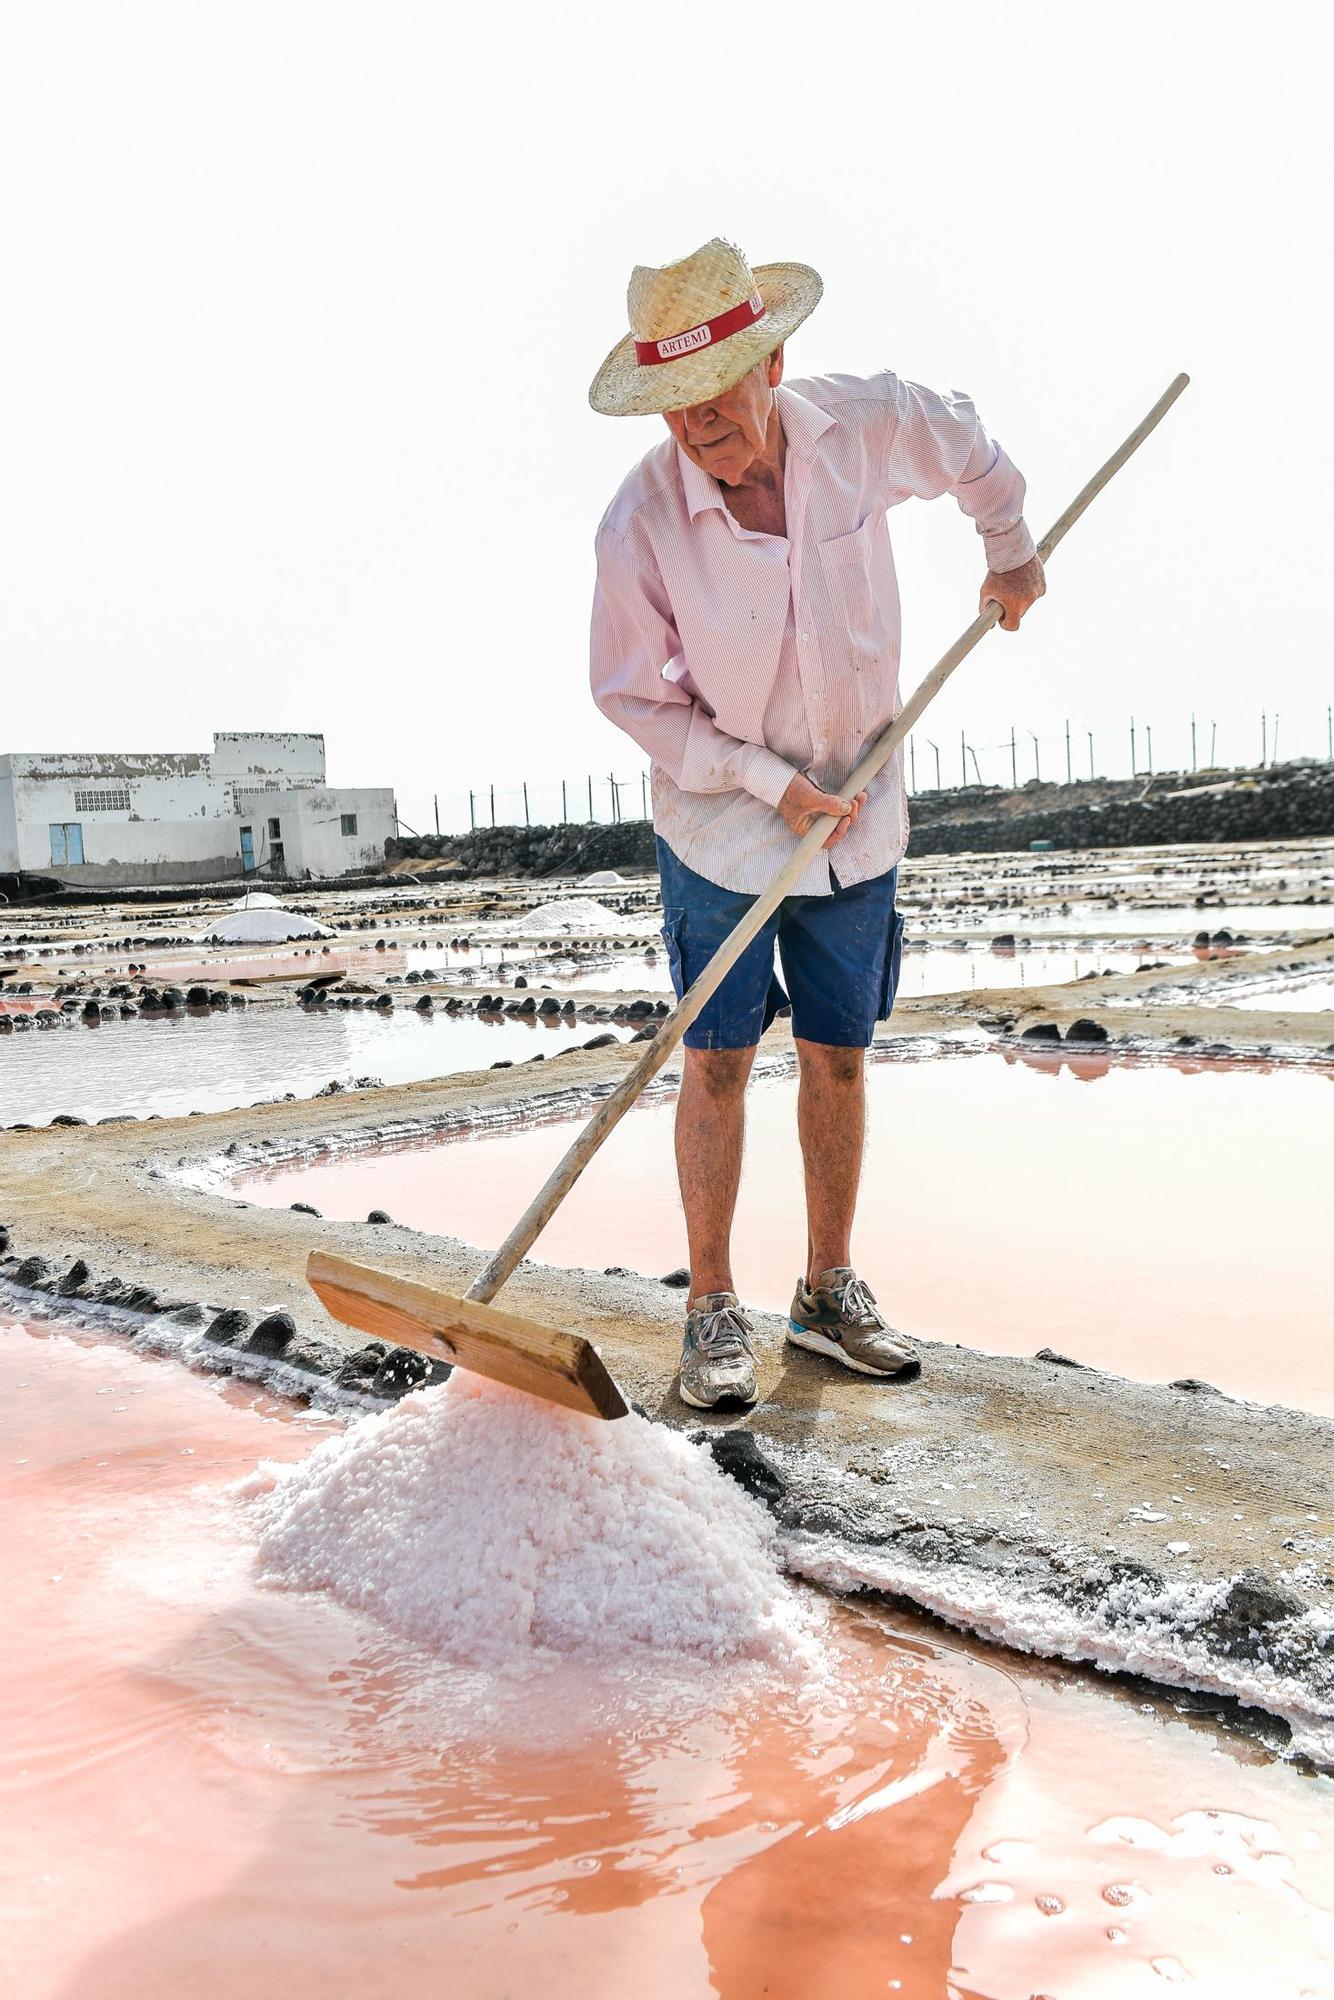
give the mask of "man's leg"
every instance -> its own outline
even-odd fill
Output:
[[[833,1268],[852,1266],[851,1235],[858,1193],[865,1132],[864,1050],[858,1048],[835,1046],[796,1039],[800,1071],[798,1129],[803,1160],[808,1226],[807,1284]]]
[[[676,1114],[675,1139],[678,1176],[687,1229],[691,1278],[689,1298],[692,1303],[704,1294],[734,1291],[730,1259],[730,1238],[742,1164],[744,1129],[744,1094],[756,1049],[702,1049],[685,1047],[683,1076]]]

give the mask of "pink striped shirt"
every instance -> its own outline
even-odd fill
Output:
[[[961,394],[938,395],[886,372],[868,379],[829,375],[776,390],[785,441],[786,538],[747,531],[727,510],[720,486],[667,437],[628,474],[599,526],[591,643],[593,700],[650,755],[655,828],[687,866],[723,887],[748,894],[764,889],[796,841],[774,808],[797,770],[835,790],[899,710],[900,599],[885,513],[903,499],[952,493],[984,538],[989,569],[1017,568],[1035,552],[1022,515],[1024,480]],[[908,823],[901,752],[875,780],[859,821],[834,852],[837,879],[848,885],[887,872],[906,851]],[[829,894],[829,863],[823,854],[807,870],[795,893]]]

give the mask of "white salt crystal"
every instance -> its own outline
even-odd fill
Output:
[[[463,1660],[492,1660],[545,1648],[568,1654],[644,1648],[699,1657],[779,1659],[812,1646],[810,1619],[778,1567],[776,1530],[764,1509],[718,1469],[708,1450],[633,1413],[612,1423],[586,1418],[458,1371],[447,1381],[329,1438],[300,1463],[271,1467],[255,1482],[261,1570],[269,1581],[325,1589],[411,1640]]]

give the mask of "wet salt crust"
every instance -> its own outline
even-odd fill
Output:
[[[462,1661],[502,1661],[544,1650],[565,1655],[651,1651],[716,1660],[747,1658],[777,1663],[816,1652],[811,1616],[779,1571],[776,1533],[765,1511],[680,1434],[633,1414],[611,1423],[585,1418],[457,1371],[444,1385],[412,1395],[383,1415],[365,1418],[294,1465],[267,1466],[242,1488],[258,1515],[260,1572],[267,1582],[326,1590],[413,1642]]]

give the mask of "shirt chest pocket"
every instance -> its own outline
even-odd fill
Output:
[[[820,565],[829,603],[833,648],[857,668],[892,659],[897,650],[898,612],[897,586],[886,523],[882,514],[873,513],[854,531],[819,544]]]

